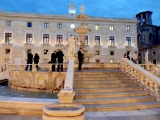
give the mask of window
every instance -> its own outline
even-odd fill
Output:
[[[10,59],[5,59],[5,63],[9,63]]]
[[[110,55],[114,55],[114,51],[110,51]]]
[[[96,50],[96,55],[100,55],[100,51],[98,50]]]
[[[10,43],[12,39],[12,33],[5,33],[5,41],[6,43]]]
[[[99,30],[99,25],[95,25],[95,30]]]
[[[43,34],[43,43],[49,43],[49,34]]]
[[[10,53],[10,49],[7,49],[5,50],[7,55],[8,54]]]
[[[114,36],[109,36],[109,44],[110,46],[114,46],[115,44]]]
[[[63,35],[57,35],[57,44],[59,45],[63,44]]]
[[[26,43],[32,43],[32,34],[26,34]]]
[[[96,59],[96,62],[100,62],[100,60],[98,59]]]
[[[48,50],[44,50],[44,54],[48,54]]]
[[[131,37],[126,37],[126,46],[131,46]]]
[[[48,28],[49,26],[49,24],[48,23],[44,23],[44,28]]]
[[[128,26],[126,26],[126,31],[130,31],[130,27]]]
[[[95,36],[95,45],[100,45],[100,36]]]
[[[57,24],[57,28],[60,29],[62,29],[62,24]]]
[[[85,45],[88,45],[88,36],[85,36]]]
[[[156,59],[154,59],[153,62],[153,64],[156,64]]]
[[[32,27],[32,22],[27,22],[27,27]]]
[[[11,21],[7,21],[6,24],[7,27],[10,27],[11,25]]]
[[[110,31],[113,31],[114,29],[114,27],[112,26],[110,26]]]
[[[154,55],[157,53],[154,51],[153,54]]]

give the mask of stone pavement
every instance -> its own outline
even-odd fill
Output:
[[[123,111],[110,111],[94,112],[87,112],[85,113],[86,117],[86,119],[84,120],[160,120],[160,108],[156,108],[152,109],[137,110]],[[12,115],[4,114],[0,114],[0,120],[42,120],[42,117],[40,116],[34,116],[18,115]]]

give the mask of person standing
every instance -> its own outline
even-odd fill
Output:
[[[138,54],[136,50],[133,56],[133,61],[136,65],[137,63],[138,55],[136,54]]]
[[[30,51],[27,56],[27,60],[27,65],[25,70],[28,70],[28,65],[29,67],[28,63],[29,65],[30,63],[30,71],[32,71],[32,68],[33,56],[31,51]]]
[[[51,63],[53,63],[52,66],[52,71],[55,71],[56,58],[56,55],[57,51],[54,51],[51,55]]]
[[[62,72],[63,70],[63,56],[64,56],[63,52],[59,49],[56,51],[58,51],[56,55],[58,59],[58,66],[57,70],[58,72],[60,68]]]
[[[81,47],[78,52],[78,60],[79,62],[78,71],[83,71],[81,70],[82,64],[82,63],[84,59],[83,49]]]
[[[39,68],[38,65],[40,57],[39,57],[38,53],[35,53],[34,58],[34,64],[36,64],[37,72]]]

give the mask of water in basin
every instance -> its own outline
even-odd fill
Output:
[[[4,86],[0,85],[0,96],[16,97],[33,98],[41,98],[54,99],[58,99],[57,94],[58,93],[53,93],[39,92],[35,92],[29,91],[19,90],[11,88],[8,86]]]
[[[50,107],[49,110],[67,110],[65,111],[70,110],[68,111],[73,110],[79,110],[79,108],[78,107],[68,106],[67,107],[63,106],[57,106],[53,107]]]

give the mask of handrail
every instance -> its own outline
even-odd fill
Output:
[[[157,95],[159,94],[158,91],[158,87],[160,84],[160,78],[159,78],[153,74],[146,70],[136,64],[135,64],[131,61],[125,58],[122,58],[120,64],[121,62],[121,70],[126,72],[130,74],[130,75],[134,77],[142,84],[152,92]]]

